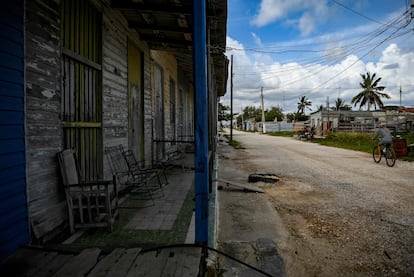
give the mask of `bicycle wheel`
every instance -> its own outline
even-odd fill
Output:
[[[381,160],[382,154],[381,156],[381,152],[378,147],[379,146],[375,146],[373,149],[373,158],[376,163],[379,163]]]
[[[387,148],[386,151],[385,156],[387,165],[390,167],[393,167],[396,161],[396,155],[394,149],[390,148]]]

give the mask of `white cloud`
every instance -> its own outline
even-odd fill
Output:
[[[253,41],[254,39],[256,45],[260,47],[263,47],[263,44],[259,36],[256,34],[252,32],[251,34],[253,38]]]
[[[292,14],[299,13],[299,19],[295,20],[288,19],[284,24],[296,26],[304,36],[308,35],[313,32],[316,26],[318,21],[326,20],[329,14],[329,9],[326,0],[292,0],[288,1],[282,0],[262,0],[259,11],[258,12],[251,22],[254,26],[262,27],[272,23],[292,16]]]
[[[298,99],[302,94],[312,101],[314,109],[321,104],[325,106],[328,96],[332,106],[338,96],[344,99],[347,104],[351,105],[351,100],[360,90],[359,83],[361,79],[360,74],[368,72],[376,73],[378,77],[382,77],[380,84],[386,86],[385,92],[391,96],[390,100],[383,99],[385,105],[399,105],[399,88],[401,83],[403,91],[402,104],[406,106],[414,106],[414,85],[412,79],[412,66],[414,62],[414,52],[403,52],[396,43],[389,44],[380,52],[377,60],[369,62],[363,62],[355,55],[349,55],[335,63],[323,64],[313,64],[285,63],[274,60],[271,56],[264,54],[247,55],[242,44],[228,37],[227,45],[241,50],[227,52],[227,56],[234,55],[233,102],[235,111],[240,111],[243,107],[252,106],[260,107],[260,88],[264,86],[265,109],[274,106],[281,106],[287,113],[296,111]],[[228,92],[223,100],[229,106],[230,90],[228,86]]]

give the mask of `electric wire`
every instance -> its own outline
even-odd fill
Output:
[[[301,67],[302,70],[308,69],[317,66],[332,65],[337,63],[344,58],[352,54],[356,55],[365,49],[368,45],[371,49],[366,52],[351,65],[348,69],[354,65],[364,57],[365,57],[385,42],[392,39],[398,38],[411,32],[411,29],[399,34],[397,32],[406,27],[409,23],[409,22],[399,27],[384,39],[379,40],[380,36],[386,33],[391,27],[396,28],[397,25],[400,25],[402,20],[408,11],[407,9],[403,14],[396,17],[391,20],[386,24],[380,25],[382,26],[360,40],[348,45],[352,45],[355,47],[350,47],[335,59],[333,59],[333,54],[322,55],[322,58],[313,58],[312,62],[318,63],[316,64],[309,63]],[[305,76],[301,76],[299,79],[293,80],[288,83],[285,83],[282,88],[286,87],[299,81],[316,75],[328,69],[330,67],[323,67],[319,70],[313,71]],[[296,64],[289,68],[285,67],[277,70],[264,70],[259,73],[267,74],[285,73],[296,70],[300,64]],[[260,78],[263,79],[275,78],[275,76]],[[249,74],[254,75],[258,73],[257,71]],[[333,77],[328,82],[333,79],[337,77]],[[322,83],[326,84],[327,82]]]

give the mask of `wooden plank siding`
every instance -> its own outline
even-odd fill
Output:
[[[59,178],[57,174],[57,165],[56,154],[62,147],[62,133],[60,117],[60,33],[60,4],[54,1],[39,0],[37,1],[25,1],[26,19],[25,26],[26,50],[26,141],[28,188],[27,186],[29,216],[34,240],[39,239],[64,223],[66,219],[65,199],[59,186]]]
[[[26,190],[25,154],[24,107],[24,31],[24,1],[19,0],[15,1],[1,1],[0,6],[0,88],[0,260],[11,254],[19,245],[29,242],[29,235]]]
[[[141,41],[136,31],[128,27],[128,23],[120,11],[111,9],[111,0],[73,0],[34,0],[25,2],[26,18],[25,24],[26,78],[25,90],[26,96],[26,155],[27,191],[29,220],[34,241],[45,241],[67,227],[67,209],[56,154],[66,147],[74,147],[81,158],[83,174],[86,179],[92,179],[98,177],[111,178],[111,172],[103,153],[103,146],[122,144],[127,147],[134,144],[128,137],[128,41],[133,42],[141,54],[142,72],[142,91],[143,109],[138,116],[142,119],[143,129],[142,139],[144,146],[136,145],[144,152],[139,156],[148,163],[152,163],[156,150],[153,146],[155,109],[154,104],[154,65],[158,64],[165,73],[163,84],[164,123],[162,127],[165,132],[164,138],[174,137],[172,134],[193,136],[193,103],[194,99],[191,81],[180,75],[176,58],[171,54],[151,50],[145,41]],[[175,112],[170,107],[170,79],[175,88]],[[65,20],[65,11],[72,11]],[[185,130],[180,133],[177,129],[183,126]],[[168,144],[167,151],[175,150]],[[171,129],[170,124],[175,122],[176,127]],[[180,118],[176,113],[183,113]],[[175,120],[171,120],[171,116],[175,116]]]
[[[164,122],[167,124],[164,124],[164,137],[159,137],[155,139],[162,140],[171,140],[174,136],[175,130],[172,130],[171,122],[174,122],[171,118],[171,96],[170,91],[176,91],[176,88],[170,88],[171,84],[175,86],[178,74],[177,71],[177,62],[175,58],[172,54],[160,51],[151,51],[151,55],[155,63],[162,69],[163,73],[163,89],[164,95],[163,99],[164,113]],[[171,143],[168,143],[164,146],[169,147]],[[152,80],[155,82],[158,80]]]
[[[3,263],[0,263],[0,272],[5,276],[42,276],[46,277],[59,276],[85,276],[89,277],[104,276],[136,276],[149,277],[168,276],[185,277],[200,276],[204,274],[200,270],[200,263],[203,257],[201,248],[193,246],[186,247],[168,247],[145,252],[141,252],[141,248],[116,248],[108,252],[98,248],[86,248],[80,252],[68,251],[50,251],[34,248],[20,248],[16,253]]]

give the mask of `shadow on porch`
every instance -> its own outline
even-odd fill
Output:
[[[24,246],[0,265],[0,272],[8,274],[3,276],[149,276],[197,276],[202,255],[201,248],[189,245],[183,246],[183,244],[194,244],[194,171],[191,167],[194,163],[194,153],[187,153],[183,161],[166,172],[169,182],[164,188],[164,194],[154,198],[154,203],[148,203],[149,200],[133,200],[137,208],[120,208],[119,215],[111,233],[106,229],[90,229],[77,232],[60,243],[49,244],[40,246]],[[164,247],[169,245],[175,245],[175,247]]]

